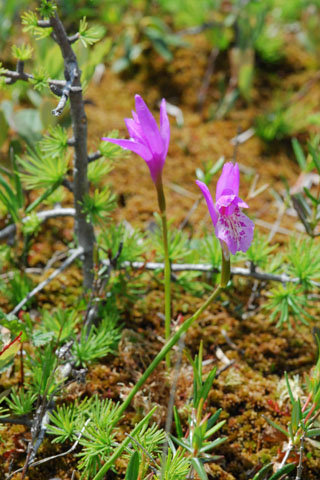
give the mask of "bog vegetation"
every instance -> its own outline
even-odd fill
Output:
[[[235,479],[239,480],[316,479],[320,468],[320,330],[318,325],[320,274],[320,197],[319,30],[320,3],[315,0],[195,0],[41,1],[9,0],[0,4],[0,475],[4,479],[117,479],[136,480]]]

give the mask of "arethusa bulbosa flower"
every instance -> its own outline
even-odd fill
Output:
[[[238,195],[240,179],[239,168],[237,163],[228,162],[224,166],[216,188],[216,201],[215,204],[206,184],[200,181],[196,181],[204,196],[215,230],[216,237],[220,240],[224,252],[224,243],[230,252],[234,254],[239,251],[246,252],[252,242],[253,237],[254,225],[253,221],[246,216],[240,209],[249,207]]]
[[[132,111],[133,118],[125,119],[125,123],[131,139],[117,139],[104,137],[101,139],[110,142],[136,153],[143,158],[148,165],[153,182],[157,185],[161,180],[161,176],[168,150],[170,135],[170,127],[166,109],[166,104],[165,99],[162,99],[160,107],[160,130],[157,123],[141,96],[135,95],[135,103],[136,111]]]

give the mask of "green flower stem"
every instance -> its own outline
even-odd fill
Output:
[[[212,301],[216,299],[222,289],[221,285],[219,285],[208,298],[198,310],[188,319],[182,324],[176,332],[167,342],[160,351],[146,370],[132,389],[126,399],[120,407],[118,411],[118,416],[114,422],[114,425],[118,423],[119,419],[130,404],[133,398],[149,377],[162,360],[163,360],[173,347],[175,345],[176,345],[183,334],[186,333],[189,328],[199,317]]]
[[[161,176],[156,185],[158,196],[158,201],[161,215],[162,225],[163,238],[164,254],[164,274],[165,296],[165,338],[167,341],[170,337],[171,331],[171,271],[169,255],[168,237],[168,233],[166,211],[166,205]],[[167,353],[166,360],[167,368],[170,369],[170,352]]]
[[[227,246],[223,241],[222,243],[222,260],[221,275],[221,279],[220,281],[221,287],[225,288],[227,285],[230,279],[230,253]]]

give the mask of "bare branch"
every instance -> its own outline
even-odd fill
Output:
[[[69,42],[67,34],[61,21],[57,13],[49,19],[55,36],[55,40],[59,46],[64,60],[66,82],[70,85],[74,82],[74,86],[70,90],[70,107],[71,113],[73,134],[75,139],[74,152],[73,184],[74,190],[75,222],[75,232],[78,239],[79,246],[83,247],[83,271],[84,277],[83,284],[86,289],[91,289],[93,284],[94,277],[93,264],[93,249],[95,238],[92,222],[88,222],[87,216],[82,207],[84,196],[88,193],[89,185],[87,174],[88,161],[87,140],[87,120],[84,108],[84,100],[82,95],[80,73],[76,56]],[[62,104],[53,113],[58,114]],[[76,93],[72,90],[76,87],[80,88]]]
[[[191,27],[186,28],[176,32],[176,35],[180,36],[189,35],[196,35],[208,29],[210,29],[214,27],[223,27],[223,23],[221,22],[212,21],[210,22],[204,22],[203,24]]]
[[[74,260],[84,253],[83,249],[84,248],[80,247],[73,251],[73,252],[61,266],[52,273],[49,277],[39,284],[30,292],[28,294],[10,313],[16,315],[27,302],[27,301],[33,297],[44,288],[55,278],[61,273],[70,265],[72,264]]]
[[[102,157],[102,154],[99,150],[93,153],[88,155],[88,163],[92,162]]]
[[[61,184],[71,192],[73,192],[73,183],[66,179],[64,179]]]
[[[27,417],[25,416],[21,416],[16,418],[10,417],[0,417],[0,423],[3,424],[22,425],[29,427],[32,425],[32,421]]]
[[[303,463],[304,444],[305,436],[305,432],[301,437],[300,441],[299,456],[299,462],[297,470],[296,479],[294,480],[300,480],[302,479]]]
[[[92,419],[87,419],[76,440],[69,450],[53,456],[45,458],[29,464],[28,468],[40,465],[72,453],[77,447],[80,440],[88,424],[91,420]],[[6,480],[9,480],[18,473],[23,471],[23,467],[22,467],[13,472],[8,476],[7,475]]]
[[[233,267],[231,270],[231,275],[247,277],[265,281],[272,281],[284,283],[299,283],[301,279],[290,277],[284,274],[277,275],[259,271],[260,270],[252,270],[240,267]],[[190,271],[194,271],[206,273],[218,273],[221,271],[209,264],[171,264],[171,271],[175,272]],[[138,270],[164,270],[164,264],[155,262],[124,262],[118,267],[123,268],[132,268]],[[315,281],[310,282],[316,287],[320,287],[320,283]],[[103,265],[109,266],[109,260],[102,260]]]
[[[37,25],[42,28],[50,28],[51,26],[50,21],[46,20],[38,20]]]
[[[0,75],[6,77],[7,79],[6,83],[9,84],[14,83],[18,80],[28,81],[34,79],[34,75],[30,74],[24,72],[20,73],[18,71],[6,70]],[[52,85],[58,87],[65,87],[67,82],[63,80],[61,80],[49,79],[48,82],[49,86]],[[81,92],[82,88],[79,86],[71,86],[70,91],[74,93]]]
[[[67,80],[65,85],[61,93],[61,97],[57,107],[53,110],[52,109],[52,114],[55,116],[60,116],[64,108],[69,97],[72,86],[74,80],[77,76],[78,74],[77,70],[77,66],[75,62],[71,62],[67,65],[67,69],[65,71],[65,76]]]
[[[45,221],[51,218],[61,217],[66,216],[75,216],[75,208],[55,208],[51,210],[46,210],[36,213],[36,214],[40,221]],[[11,236],[15,235],[16,229],[16,224],[11,224],[6,227],[0,231],[0,241]],[[24,223],[28,222],[31,218],[28,216],[24,218],[23,217],[22,222]]]
[[[78,31],[77,33],[71,36],[68,36],[69,45],[70,44],[72,44],[76,42],[80,37],[80,35]]]

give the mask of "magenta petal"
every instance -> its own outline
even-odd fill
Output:
[[[135,111],[133,110],[132,109],[132,113],[133,119],[134,121],[139,124],[139,122],[140,124],[139,119]]]
[[[122,139],[118,139],[103,137],[102,140],[115,144],[121,147],[129,150],[139,155],[147,162],[151,160],[152,159],[152,155],[150,151],[146,146],[131,140]]]
[[[236,197],[235,201],[236,205],[240,208],[249,208],[249,207],[246,202],[243,201],[240,197]]]
[[[214,226],[216,226],[216,224],[218,220],[218,215],[216,211],[212,197],[208,188],[206,184],[198,180],[196,182],[197,186],[198,185],[202,192],[206,201],[211,218]]]
[[[222,207],[227,207],[231,205],[234,201],[236,198],[236,197],[233,193],[232,195],[228,194],[227,195],[223,195],[219,197],[219,198],[216,202],[216,207],[218,210]]]
[[[220,177],[217,183],[216,192],[216,201],[222,196],[225,190],[232,191],[234,195],[238,196],[239,188],[240,176],[238,163],[234,165],[232,162],[227,162],[224,166]]]
[[[148,144],[153,155],[159,156],[159,157],[163,155],[164,147],[160,133],[156,122],[154,118],[142,98],[138,95],[135,95],[135,101],[136,111],[141,127],[146,144]]]
[[[216,224],[215,233],[218,238],[226,243],[231,253],[234,254],[238,251],[246,252],[252,242],[253,237],[254,225],[253,221],[245,215],[237,208],[232,215],[220,215]]]
[[[165,99],[162,99],[160,107],[160,134],[164,143],[165,146],[163,156],[166,157],[168,151],[170,136],[170,126],[168,117],[166,109],[166,103]]]
[[[136,122],[132,119],[124,119],[125,123],[130,136],[132,139],[139,143],[145,144],[140,124]]]

